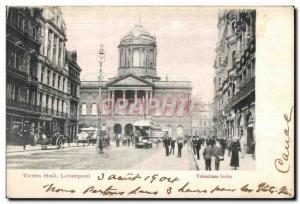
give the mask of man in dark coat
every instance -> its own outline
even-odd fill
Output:
[[[182,153],[183,144],[182,141],[178,141],[177,145],[178,147],[178,157],[180,157],[181,159]]]
[[[196,153],[196,141],[194,137],[192,137],[191,143],[193,151],[194,156]]]
[[[165,137],[163,141],[166,153],[166,156],[169,156],[169,138],[167,137]]]
[[[195,143],[196,152],[197,156],[197,159],[200,160],[200,155],[201,143],[200,138],[197,138],[196,142]]]
[[[235,168],[233,169],[236,170],[239,165],[239,153],[241,150],[240,143],[238,139],[236,138],[235,138],[231,145],[231,157],[230,166]]]
[[[203,152],[203,156],[205,160],[205,170],[211,170],[211,160],[213,153],[213,151],[210,144],[208,143],[204,149]]]
[[[170,150],[170,154],[173,154],[174,156],[175,142],[176,142],[174,138],[170,140],[171,146]]]

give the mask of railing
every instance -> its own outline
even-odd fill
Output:
[[[40,106],[35,105],[25,102],[16,101],[12,99],[7,99],[7,106],[9,106],[21,109],[30,111],[38,113],[42,112],[41,111],[41,110]]]

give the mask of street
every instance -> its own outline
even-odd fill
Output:
[[[68,148],[57,150],[58,149],[47,150],[25,151],[23,152],[7,153],[7,168],[22,169],[63,169],[90,170],[105,169],[124,170],[128,169],[141,170],[197,170],[196,163],[191,152],[190,145],[185,145],[182,154],[182,158],[177,158],[177,153],[175,148],[175,155],[165,156],[165,150],[162,145],[162,142],[157,148],[155,144],[152,149],[138,149],[133,146],[128,147],[124,146],[117,148],[113,142],[112,145],[104,149],[104,154],[97,153],[95,146],[77,147]]]

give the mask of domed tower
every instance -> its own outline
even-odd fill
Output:
[[[142,78],[159,79],[159,77],[157,77],[156,64],[157,49],[156,48],[156,38],[147,31],[143,27],[140,22],[135,25],[133,29],[129,32],[120,40],[119,49],[119,61],[118,76],[123,76],[128,74],[132,74]]]

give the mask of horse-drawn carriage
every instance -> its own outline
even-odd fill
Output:
[[[52,135],[53,136],[48,137],[44,134],[43,133],[40,139],[40,142],[42,150],[48,149],[48,146],[56,146],[56,149],[60,149],[63,145],[65,140],[64,135],[57,132]]]

